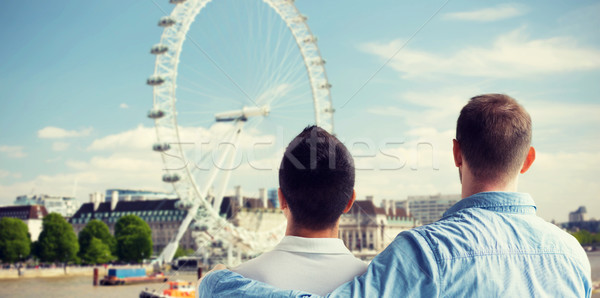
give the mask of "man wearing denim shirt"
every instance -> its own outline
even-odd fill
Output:
[[[332,297],[510,297],[591,297],[591,268],[585,252],[573,237],[535,215],[536,209],[534,201],[528,194],[516,192],[518,175],[527,171],[535,159],[535,151],[531,145],[531,120],[529,114],[510,96],[499,94],[487,94],[472,98],[460,113],[453,150],[455,164],[458,168],[462,186],[462,200],[448,210],[438,222],[400,233],[392,243],[371,262],[366,273],[339,287],[331,293]],[[199,291],[200,296],[221,294],[254,297],[293,297],[310,295],[296,291],[282,291],[251,280],[247,280],[227,270],[215,272],[202,281]]]

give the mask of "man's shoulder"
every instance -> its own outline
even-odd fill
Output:
[[[585,253],[575,238],[567,232],[535,215],[506,214],[483,210],[470,210],[466,212],[460,212],[444,218],[436,222],[418,227],[400,234],[407,238],[416,239],[422,246],[426,244],[437,258],[451,258],[461,255],[476,255],[480,252],[488,254],[494,252],[511,254],[512,252],[543,253],[559,253],[571,256],[582,262],[587,260]]]
[[[258,280],[264,280],[261,276],[270,272],[273,270],[272,265],[277,265],[279,257],[275,256],[273,251],[269,251],[264,253],[257,257],[249,260],[230,270],[232,271],[246,277],[252,278]]]

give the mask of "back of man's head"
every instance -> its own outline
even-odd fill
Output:
[[[321,230],[333,227],[343,212],[353,194],[355,178],[355,170],[352,157],[346,147],[336,138],[321,128],[315,126],[311,126],[306,128],[288,145],[279,169],[279,182],[281,191],[289,207],[295,225],[312,230]]]
[[[486,94],[471,98],[468,104],[462,109],[457,122],[456,138],[458,142],[464,159],[467,163],[474,178],[480,182],[507,182],[517,175],[523,164],[530,148],[532,132],[531,118],[527,112],[515,99],[503,94]]]

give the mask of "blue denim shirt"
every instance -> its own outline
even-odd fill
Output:
[[[334,297],[497,297],[591,297],[591,268],[585,252],[572,236],[535,215],[536,205],[527,193],[485,192],[473,195],[458,202],[445,213],[442,219],[437,222],[400,233],[392,243],[371,262],[366,273],[342,285],[328,296]],[[202,281],[198,292],[200,297],[233,296],[258,297],[303,297],[311,294],[298,291],[282,291],[265,284],[247,279],[227,270],[211,273]]]

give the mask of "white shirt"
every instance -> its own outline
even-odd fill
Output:
[[[344,283],[351,280],[357,275],[361,275],[366,271],[368,264],[354,257],[346,247],[341,239],[333,238],[308,238],[292,236],[285,236],[279,244],[271,251],[265,253],[231,270],[245,277],[267,283],[281,289],[306,291],[314,294],[325,295]]]

